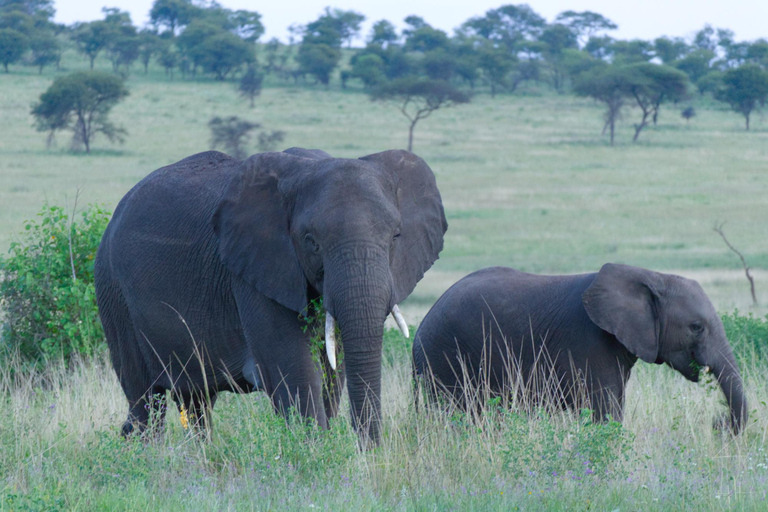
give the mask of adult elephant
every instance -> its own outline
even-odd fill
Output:
[[[682,277],[619,264],[605,264],[598,273],[562,276],[534,275],[503,267],[487,268],[471,274],[456,283],[438,300],[421,323],[414,340],[413,361],[415,374],[432,378],[429,388],[432,394],[445,393],[463,406],[483,395],[478,389],[503,397],[519,392],[535,401],[554,397],[561,407],[573,406],[581,396],[586,395],[597,419],[602,421],[608,415],[618,421],[622,420],[625,389],[632,368],[638,358],[649,363],[666,363],[691,381],[697,382],[701,368],[708,366],[717,378],[730,408],[730,426],[737,433],[747,421],[747,406],[741,377],[719,316],[698,283]]]
[[[384,320],[410,293],[441,250],[447,225],[434,175],[425,162],[410,152],[392,150],[356,159],[337,159],[322,151],[293,148],[282,153],[261,153],[241,161],[217,152],[200,153],[151,173],[126,194],[118,205],[104,235],[94,264],[98,304],[114,368],[130,405],[123,432],[144,429],[157,405],[152,397],[171,389],[178,404],[199,412],[213,406],[217,393],[224,390],[267,391],[276,410],[286,414],[291,406],[324,428],[336,413],[344,370],[334,379],[335,349],[329,345],[327,353],[313,354],[304,315],[312,299],[322,297],[326,313],[326,341],[332,343],[337,324],[341,335],[352,418],[363,444],[380,440],[381,352]]]

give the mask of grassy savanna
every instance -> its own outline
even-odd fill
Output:
[[[768,469],[767,363],[764,358],[741,356],[751,415],[745,434],[736,438],[711,430],[712,418],[725,410],[719,388],[711,383],[691,384],[668,368],[639,363],[629,383],[624,429],[582,424],[575,415],[535,415],[529,419],[511,412],[490,413],[473,422],[453,413],[416,414],[412,404],[408,344],[392,334],[387,340],[383,388],[384,431],[382,446],[366,454],[356,451],[356,437],[343,417],[326,433],[276,418],[264,395],[222,396],[214,412],[211,442],[202,442],[181,427],[176,412],[169,413],[167,434],[147,443],[122,441],[117,433],[126,411],[126,402],[106,357],[28,374],[0,368],[0,509],[309,509],[557,509],[570,510],[765,509]],[[744,133],[741,117],[705,100],[696,99],[697,116],[687,125],[674,106],[663,108],[658,125],[643,132],[638,144],[630,144],[636,112],[627,109],[612,149],[601,135],[602,109],[590,101],[531,87],[514,96],[477,95],[469,105],[438,112],[416,127],[414,150],[435,170],[450,225],[441,257],[402,309],[415,322],[450,284],[472,270],[491,265],[507,265],[529,271],[555,273],[594,271],[609,260],[697,277],[721,312],[740,309],[764,316],[768,299],[768,123],[754,118],[752,132]],[[98,202],[112,209],[121,196],[146,173],[209,147],[208,119],[236,115],[288,133],[285,146],[319,147],[337,156],[354,157],[406,145],[407,123],[394,106],[371,102],[359,91],[268,84],[251,111],[229,82],[168,80],[156,68],[146,77],[136,71],[128,81],[130,96],[113,110],[112,119],[130,132],[121,147],[97,138],[90,156],[69,151],[68,134],[57,135],[58,146],[46,150],[45,135],[35,131],[28,110],[55,75],[21,68],[0,78],[0,205],[0,249],[4,250],[44,201],[71,206],[78,187],[82,188],[80,203]],[[726,221],[725,231],[753,267],[761,306],[753,309],[740,263],[711,229],[716,221]],[[82,60],[68,53],[64,66],[82,68]]]

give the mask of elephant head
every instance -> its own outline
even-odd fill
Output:
[[[747,421],[748,415],[742,380],[720,317],[699,284],[695,281],[674,275],[663,274],[625,265],[607,264],[601,268],[594,281],[582,296],[583,303],[591,320],[602,329],[614,335],[632,354],[649,363],[666,363],[691,381],[697,382],[701,368],[708,366],[717,378],[730,408],[730,426],[737,434]]]
[[[327,342],[331,342],[337,321],[344,346],[344,361],[353,421],[363,444],[379,442],[379,435],[383,323],[389,313],[398,311],[397,304],[408,296],[442,249],[447,223],[433,173],[423,160],[409,152],[393,150],[356,159],[336,159],[321,151],[294,148],[283,153],[261,153],[248,158],[225,194],[213,217],[214,229],[219,239],[220,256],[229,269],[269,298],[297,312],[305,311],[311,296],[322,295],[327,314]]]

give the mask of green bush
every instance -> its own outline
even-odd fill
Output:
[[[93,270],[95,254],[111,214],[100,206],[90,205],[83,211],[79,220],[70,217],[62,207],[45,205],[35,221],[28,221],[20,240],[11,244],[8,257],[0,262],[0,307],[5,314],[1,346],[5,353],[17,353],[24,361],[36,363],[57,357],[68,359],[75,354],[88,356],[105,343],[96,305]]]
[[[736,310],[732,313],[721,315],[726,334],[740,365],[750,364],[768,361],[768,314],[764,319],[754,317],[751,313],[744,317]]]

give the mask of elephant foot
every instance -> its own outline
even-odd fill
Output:
[[[126,438],[130,436],[134,431],[134,426],[130,421],[126,421],[123,425],[121,429],[121,433],[122,437]]]

